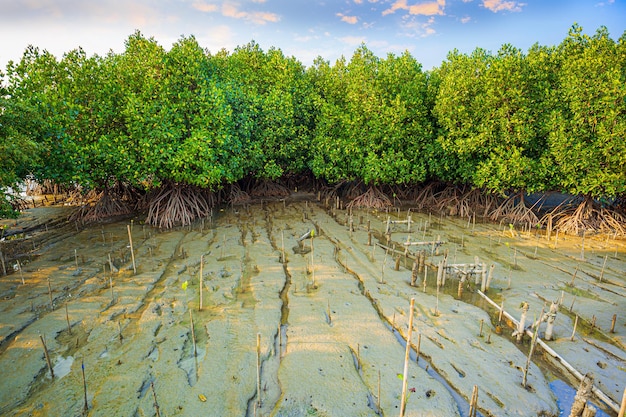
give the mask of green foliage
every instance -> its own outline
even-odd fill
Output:
[[[317,92],[320,110],[313,144],[314,150],[311,166],[314,175],[334,181],[359,179],[370,185],[388,184],[399,184],[424,181],[427,170],[423,150],[432,137],[432,127],[426,102],[427,79],[419,64],[407,52],[399,57],[390,55],[382,61],[363,45],[356,50],[348,65],[343,59],[337,61],[333,67],[320,59],[309,72]]]
[[[332,64],[319,57],[309,69],[274,47],[264,52],[256,42],[212,55],[192,37],[181,37],[169,51],[137,31],[128,38],[123,53],[89,57],[80,48],[66,53],[60,60],[34,47],[27,48],[20,62],[8,64],[0,97],[0,187],[4,193],[28,174],[60,184],[79,184],[86,187],[107,188],[119,182],[149,189],[170,181],[214,190],[247,176],[269,181],[310,170],[316,177],[329,181],[358,180],[370,185],[410,184],[433,179],[485,188],[494,192],[559,190],[596,197],[614,197],[626,194],[626,33],[615,43],[604,27],[589,37],[576,24],[558,48],[535,45],[525,52],[506,44],[495,55],[479,48],[468,55],[453,50],[439,68],[426,73],[409,53],[378,58],[362,44],[348,61],[343,57]]]
[[[568,36],[558,48],[561,66],[558,76],[560,87],[557,93],[559,105],[554,108],[550,116],[549,148],[556,165],[560,188],[565,192],[596,197],[616,196],[626,192],[626,104],[626,48],[623,36],[619,43],[613,41],[604,27],[599,29],[593,37],[583,34],[580,26],[574,25]]]

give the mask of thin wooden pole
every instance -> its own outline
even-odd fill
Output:
[[[132,237],[131,230],[131,226],[129,225],[127,225],[127,229],[129,238],[130,248],[132,262],[133,266],[133,271],[135,275],[136,273],[136,267],[135,258],[134,254]]]
[[[409,325],[407,335],[404,366],[402,385],[402,391],[400,413],[400,417],[404,416],[406,404],[406,394],[408,379],[408,367],[410,354],[411,344],[410,346],[413,324],[413,319],[414,305],[415,299],[411,298],[410,302],[409,317]]]
[[[419,363],[420,350],[421,342],[421,333],[418,333],[418,338],[416,352],[416,363]]]
[[[153,394],[154,404],[156,415],[158,417],[160,417],[160,408],[157,400],[156,393],[154,388],[154,384],[155,383],[151,382],[151,389]]]
[[[47,282],[49,293],[50,309],[53,310],[54,310],[53,301],[52,295],[51,288],[50,278],[48,276],[47,281]]]
[[[615,333],[615,327],[617,316],[617,314],[613,314],[611,323],[610,332],[611,333]]]
[[[532,359],[532,355],[536,344],[537,336],[539,332],[539,325],[537,325],[537,327],[533,333],[533,336],[531,340],[531,344],[524,371],[522,384],[525,389],[527,385],[527,377],[530,364]],[[539,317],[540,321],[543,316],[544,310],[543,308]]]
[[[380,406],[381,388],[381,372],[379,369],[378,374],[378,385],[377,406],[377,410],[380,411]],[[626,389],[624,399],[626,400]]]
[[[85,373],[85,368],[84,363],[85,362],[81,361],[81,368],[83,384],[84,398],[84,405],[83,409],[85,413],[89,410],[88,400],[87,393],[87,387]]]
[[[40,339],[42,343],[44,351],[45,358],[50,372],[52,378],[54,379],[55,375],[54,376],[54,371],[52,366],[49,354],[44,337],[42,336],[44,335],[40,335]]]
[[[22,268],[21,264],[19,260],[18,258],[17,263],[20,274],[22,285],[26,284],[25,283]]]
[[[191,309],[189,311],[190,319],[190,323],[192,339],[193,344],[194,356],[195,358],[197,355],[196,343],[195,334],[193,317]]]
[[[570,338],[571,341],[575,340],[574,339],[577,326],[578,320],[578,315],[576,315],[574,324],[572,334]]]
[[[72,334],[70,320],[69,321],[68,306],[66,302],[65,307],[65,312],[68,329],[69,334],[71,335]]]
[[[203,255],[201,255],[200,264],[199,288],[199,311],[202,311],[203,307]]]
[[[618,413],[618,417],[622,417],[626,416],[626,387],[625,387],[622,399],[620,410]]]
[[[260,352],[261,334],[257,332],[256,346],[257,368],[257,403],[260,408],[261,404],[261,371]]]

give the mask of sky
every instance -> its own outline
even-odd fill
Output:
[[[575,22],[588,34],[593,35],[600,26],[606,26],[615,41],[626,31],[626,0],[296,0],[0,0],[0,70],[4,70],[10,60],[19,61],[27,45],[51,52],[59,58],[68,52],[81,46],[88,55],[106,55],[109,51],[123,53],[125,40],[138,29],[146,37],[152,37],[167,50],[182,36],[195,36],[201,46],[213,53],[225,49],[229,52],[254,40],[264,51],[274,47],[309,67],[318,56],[331,63],[342,56],[349,60],[355,50],[363,43],[376,55],[384,59],[389,53],[399,55],[407,51],[427,70],[440,66],[449,52],[455,49],[468,54],[478,47],[496,53],[504,43],[510,44],[525,51],[534,44],[559,45]]]

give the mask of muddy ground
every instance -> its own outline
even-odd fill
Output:
[[[553,341],[545,342],[582,374],[590,373],[610,404],[594,401],[608,415],[616,415],[626,384],[626,244],[614,235],[546,237],[540,230],[517,230],[506,224],[482,223],[430,213],[393,209],[388,213],[364,210],[349,212],[323,206],[311,195],[295,194],[284,200],[215,210],[214,216],[181,229],[162,231],[142,224],[141,216],[83,227],[65,222],[68,207],[28,209],[17,221],[4,221],[13,230],[39,224],[51,224],[2,243],[5,253],[18,242],[22,260],[6,266],[16,271],[0,278],[0,415],[17,416],[335,416],[399,415],[410,299],[415,298],[411,360],[408,367],[406,416],[466,416],[473,387],[478,386],[478,409],[483,416],[566,416],[576,378],[537,347],[528,370],[526,388],[522,384],[531,338],[516,343],[507,321],[499,322],[499,312],[479,295],[483,274],[468,275],[459,298],[459,279],[465,264],[494,267],[487,295],[514,317],[519,318],[523,301],[529,304],[527,326],[553,301],[560,301]],[[415,287],[410,286],[414,256],[423,250],[426,256],[425,272],[420,272]],[[437,265],[447,255],[447,264],[457,264],[437,292]],[[405,242],[444,242],[440,245],[411,244],[405,254]],[[55,377],[48,369],[42,339],[47,348]],[[317,231],[312,239],[296,240],[309,230]],[[132,235],[134,263],[130,248],[128,228]],[[200,276],[204,285],[200,310]],[[390,241],[384,236],[389,218]]]

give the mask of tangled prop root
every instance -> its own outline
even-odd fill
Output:
[[[485,218],[490,211],[500,203],[495,195],[486,193],[482,190],[477,188],[473,188],[468,191],[463,187],[448,187],[439,194],[435,195],[438,211],[447,210],[448,214],[452,216],[469,217],[476,214]]]
[[[350,201],[347,206],[348,209],[353,208],[360,208],[358,207],[367,208],[384,209],[392,205],[391,200],[381,191],[376,187],[369,187],[367,191],[359,196]]]
[[[183,184],[167,184],[150,198],[147,218],[146,222],[156,227],[169,229],[179,225],[183,226],[190,225],[195,219],[208,216],[210,214],[211,204],[204,191],[200,188]]]
[[[436,205],[436,190],[439,184],[435,182],[430,182],[424,187],[420,190],[414,200],[416,206],[418,210],[423,210],[434,209]]]
[[[241,190],[238,184],[234,183],[235,184],[231,184],[230,191],[228,199],[228,203],[233,205],[237,205],[244,204],[250,201],[251,199],[250,195],[246,192]]]
[[[523,193],[517,193],[509,197],[495,209],[489,213],[489,216],[492,221],[507,220],[513,224],[527,224],[536,225],[539,223],[539,219],[532,209],[542,200],[538,200],[533,207],[527,207],[524,201]]]
[[[579,235],[583,233],[596,233],[605,232],[614,233],[622,236],[626,235],[626,216],[622,213],[614,209],[601,207],[590,198],[585,198],[583,202],[576,207],[568,207],[564,209],[558,207],[541,219],[541,223],[545,225],[551,215],[555,229],[567,234]]]
[[[284,197],[289,195],[290,193],[288,189],[282,185],[271,181],[264,180],[257,184],[251,191],[251,195],[257,197]]]
[[[97,194],[95,203],[89,202],[81,206],[69,216],[69,220],[84,223],[97,222],[114,216],[127,215],[133,212],[133,204],[126,196],[122,195],[116,190],[105,190]]]

